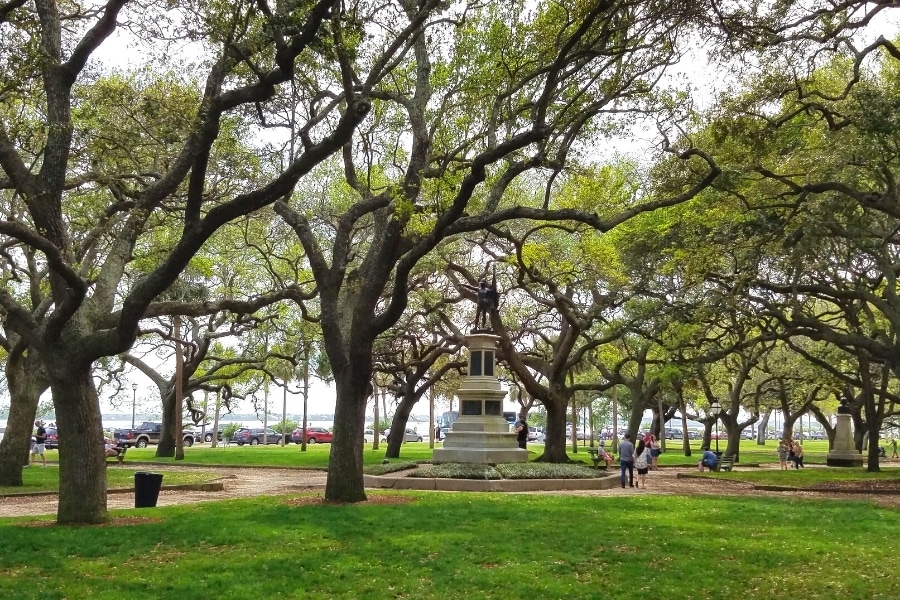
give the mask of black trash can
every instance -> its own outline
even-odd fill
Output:
[[[144,472],[136,472],[134,476],[135,478],[135,508],[156,507],[157,501],[163,478],[163,474]]]

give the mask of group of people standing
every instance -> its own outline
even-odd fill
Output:
[[[797,440],[785,439],[781,439],[777,451],[781,470],[788,470],[788,461],[792,464],[791,468],[798,469],[804,467],[803,462],[803,447]]]
[[[652,434],[648,434],[638,441],[637,446],[631,441],[630,434],[625,434],[623,440],[619,446],[619,456],[621,472],[620,480],[622,488],[626,488],[626,481],[630,487],[635,487],[634,470],[637,469],[638,476],[637,487],[646,487],[646,479],[649,471],[658,469],[658,459],[661,453],[659,442]]]

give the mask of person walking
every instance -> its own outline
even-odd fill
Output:
[[[793,461],[794,469],[799,469],[803,467],[803,449],[798,441],[794,441],[791,448],[791,451],[793,455]]]
[[[897,446],[898,444],[896,438],[891,437],[890,444],[892,448],[892,454],[891,458],[896,458],[900,457],[900,455],[898,455]]]
[[[621,473],[620,479],[622,488],[625,489],[626,479],[626,471],[628,476],[628,482],[630,487],[634,487],[634,473],[635,447],[631,440],[630,434],[625,433],[623,441],[619,445],[619,457]]]
[[[646,446],[643,440],[640,440],[635,450],[635,459],[634,466],[637,470],[638,476],[637,488],[643,487],[646,488],[646,477],[650,467],[651,456],[650,453],[650,448]]]
[[[35,441],[32,447],[31,458],[29,466],[33,465],[36,461],[36,457],[39,455],[42,461],[42,467],[46,467],[45,451],[46,431],[41,420],[38,420],[34,422],[37,429],[34,437]]]
[[[777,450],[777,452],[781,470],[788,470],[788,455],[789,451],[787,442],[782,439],[779,443]]]

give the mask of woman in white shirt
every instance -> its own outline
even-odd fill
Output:
[[[635,460],[634,465],[638,474],[637,483],[636,481],[637,487],[646,487],[646,477],[649,470],[650,458],[650,448],[646,446],[643,440],[640,440],[635,450]]]

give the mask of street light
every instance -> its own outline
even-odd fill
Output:
[[[132,423],[131,428],[134,429],[135,427],[135,420],[136,398],[136,391],[138,387],[138,384],[132,382],[131,386],[133,391],[133,404],[132,419]]]
[[[716,454],[719,455],[719,447],[718,443],[719,439],[718,432],[718,417],[721,411],[721,406],[717,400],[714,400],[710,407],[710,412],[715,418],[715,426],[716,448]]]

